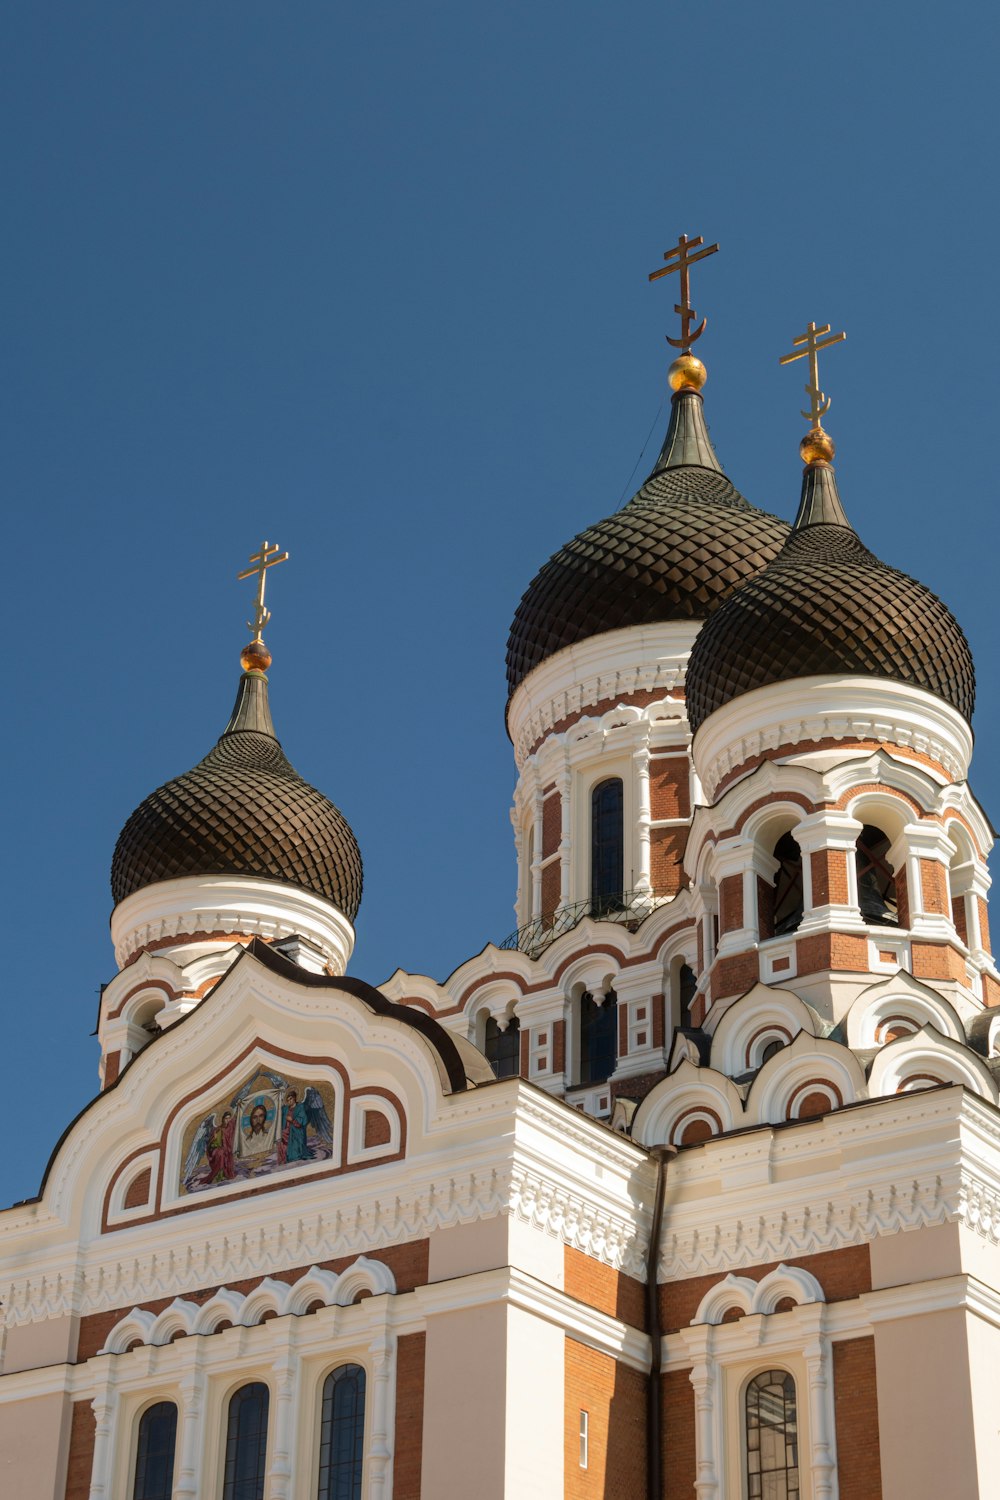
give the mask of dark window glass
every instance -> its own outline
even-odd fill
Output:
[[[589,992],[582,996],[579,1007],[580,1029],[580,1084],[590,1084],[605,1081],[614,1070],[617,1058],[617,996],[610,991],[599,1006]]]
[[[873,925],[898,925],[897,900],[895,878],[887,859],[890,842],[886,835],[873,825],[865,825],[857,841],[856,856],[857,880],[860,911],[865,921]]]
[[[791,832],[786,832],[778,841],[773,852],[779,866],[774,877],[773,926],[774,936],[792,932],[799,926],[803,915],[803,876],[801,851]]]
[[[177,1422],[177,1407],[171,1402],[159,1402],[144,1411],[139,1423],[135,1479],[131,1500],[170,1500],[172,1491]]]
[[[747,1389],[745,1405],[746,1427],[746,1472],[748,1500],[798,1500],[799,1492],[798,1441],[795,1384],[790,1374],[780,1370],[772,1370],[754,1377]]]
[[[624,879],[623,783],[617,778],[603,781],[593,789],[591,816],[592,848],[591,865],[591,903],[593,914],[598,915],[622,909]]]
[[[505,1030],[501,1030],[496,1020],[491,1017],[486,1021],[485,1040],[485,1053],[498,1079],[517,1076],[520,1070],[520,1041],[519,1022],[516,1017],[510,1020]]]
[[[266,1451],[269,1398],[268,1388],[262,1381],[244,1385],[234,1393],[230,1401],[228,1419],[223,1500],[263,1500],[266,1474]]]
[[[773,1056],[782,1049],[785,1044],[780,1040],[776,1039],[771,1041],[765,1046],[761,1055],[761,1066]]]
[[[683,965],[680,969],[678,978],[679,986],[680,1026],[687,1028],[692,1027],[691,1008],[697,995],[697,983],[695,975],[689,966]]]
[[[317,1500],[361,1500],[362,1486],[365,1391],[365,1372],[360,1366],[346,1365],[333,1371],[325,1380],[323,1392],[319,1481]]]

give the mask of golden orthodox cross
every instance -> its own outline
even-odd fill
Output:
[[[695,329],[691,327],[697,315],[690,303],[690,265],[718,251],[718,243],[702,249],[696,248],[705,244],[702,236],[690,240],[682,233],[677,245],[664,253],[664,260],[669,264],[649,274],[649,280],[654,281],[675,271],[680,272],[680,302],[674,306],[681,319],[681,336],[680,340],[667,337],[667,342],[673,347],[688,352],[693,342],[699,338],[705,329],[708,320],[704,317]]]
[[[247,622],[248,629],[253,633],[252,640],[261,641],[263,632],[270,620],[271,614],[264,605],[266,573],[267,569],[288,559],[289,553],[280,551],[278,544],[271,544],[265,540],[258,552],[250,556],[249,561],[254,565],[238,574],[239,581],[255,576],[258,578],[253,619]]]
[[[810,410],[801,412],[802,416],[811,422],[813,427],[821,427],[821,419],[830,410],[831,402],[820,389],[818,374],[818,352],[846,339],[846,332],[840,332],[829,337],[831,325],[818,326],[813,322],[809,322],[805,334],[793,339],[793,351],[779,359],[780,364],[785,365],[804,357],[809,357],[810,381],[804,389],[810,400]]]

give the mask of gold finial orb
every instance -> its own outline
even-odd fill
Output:
[[[697,358],[689,353],[683,353],[670,366],[668,372],[668,382],[674,393],[686,390],[701,391],[707,379],[707,371],[703,363]]]
[[[831,463],[835,455],[835,446],[832,439],[821,426],[817,425],[812,428],[803,438],[800,443],[800,454],[804,463],[808,465],[820,462]]]
[[[244,672],[254,672],[265,673],[272,663],[272,656],[262,639],[255,639],[248,643],[242,650],[240,659]]]

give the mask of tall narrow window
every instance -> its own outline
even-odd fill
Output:
[[[266,1452],[269,1399],[269,1389],[263,1382],[254,1382],[237,1389],[229,1402],[223,1500],[263,1500],[266,1475]]]
[[[591,908],[594,915],[599,916],[622,909],[624,879],[623,782],[615,777],[599,783],[592,791],[591,804]]]
[[[799,926],[803,915],[803,882],[802,853],[792,833],[787,831],[778,841],[773,850],[774,857],[779,863],[774,877],[773,916],[773,932],[775,936],[792,932]]]
[[[365,1370],[358,1365],[345,1365],[331,1372],[326,1379],[323,1390],[319,1481],[316,1500],[361,1500],[364,1440],[365,1390]]]
[[[174,1403],[164,1401],[151,1406],[143,1413],[139,1423],[135,1477],[131,1500],[170,1500],[172,1492],[177,1423],[177,1409]]]
[[[505,1030],[501,1030],[495,1019],[491,1017],[487,1019],[485,1031],[485,1053],[497,1078],[516,1077],[520,1070],[520,1037],[519,1020],[512,1016]]]
[[[898,925],[896,884],[893,870],[887,859],[890,841],[882,831],[871,825],[865,825],[857,840],[856,855],[857,882],[860,912],[864,920],[871,925]]]
[[[795,1384],[791,1375],[781,1370],[770,1370],[755,1377],[747,1388],[745,1402],[746,1434],[746,1472],[748,1500],[799,1500],[798,1438]]]
[[[580,1058],[579,1081],[582,1085],[605,1081],[615,1069],[617,1058],[617,997],[612,990],[599,1005],[590,993],[584,993],[579,1004],[580,1042]]]
[[[678,973],[680,1027],[691,1029],[692,1024],[691,1008],[697,995],[697,981],[694,973],[688,965],[682,965]]]

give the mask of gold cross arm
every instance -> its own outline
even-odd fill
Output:
[[[829,410],[832,403],[820,389],[818,371],[818,352],[846,339],[846,332],[831,334],[831,324],[819,326],[810,321],[804,334],[793,339],[791,352],[779,358],[779,364],[786,365],[806,356],[809,360],[810,380],[804,389],[810,400],[810,411],[802,411],[801,415],[815,427],[821,426],[821,419]]]
[[[252,566],[237,575],[239,581],[256,576],[258,581],[252,620],[247,621],[247,627],[251,631],[253,640],[258,641],[262,640],[262,633],[271,619],[271,613],[264,605],[266,573],[268,569],[288,559],[288,552],[280,552],[279,544],[272,544],[265,540],[258,552],[250,556],[249,561]]]
[[[664,253],[666,265],[649,274],[650,283],[676,271],[680,272],[680,302],[673,308],[681,317],[681,336],[679,340],[667,337],[667,342],[673,347],[688,351],[691,345],[705,330],[708,321],[704,317],[693,331],[691,326],[697,315],[690,302],[690,266],[719,250],[718,243],[702,248],[704,241],[702,235],[690,240],[686,235],[681,235],[678,244]]]

